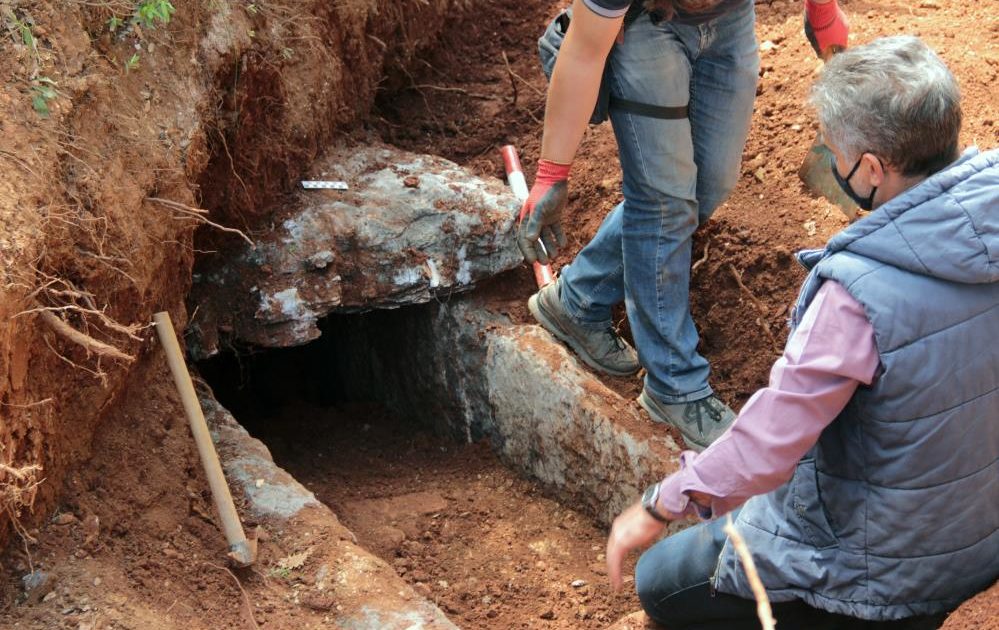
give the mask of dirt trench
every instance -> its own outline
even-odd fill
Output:
[[[0,43],[0,76],[5,81],[0,111],[4,181],[0,194],[1,316],[5,324],[0,342],[0,456],[6,465],[31,472],[15,484],[21,493],[0,509],[0,542],[7,542],[14,519],[30,529],[52,512],[66,473],[89,456],[93,430],[129,385],[134,365],[148,359],[151,336],[147,323],[155,310],[170,310],[181,329],[187,319],[184,305],[197,252],[209,247],[224,250],[233,233],[197,229],[208,221],[249,233],[266,222],[266,210],[335,134],[347,133],[366,117],[385,73],[404,71],[418,52],[434,42],[446,19],[472,6],[472,2],[443,0],[406,4],[361,0],[349,2],[190,3],[178,8],[168,23],[132,24],[129,3],[51,2],[5,2],[0,5],[4,36]]]
[[[209,209],[211,221],[244,230],[250,237],[267,226],[268,209],[330,140],[363,141],[375,137],[409,149],[443,155],[485,175],[501,176],[496,146],[516,142],[530,171],[539,146],[544,84],[534,61],[534,38],[556,7],[540,2],[516,5],[465,2],[391,3],[360,1],[343,3],[196,3],[178,8],[171,25],[122,35],[107,32],[114,4],[7,2],[19,22],[33,27],[38,53],[12,35],[0,43],[2,153],[6,177],[0,185],[0,241],[5,277],[0,293],[0,318],[9,323],[0,342],[0,458],[14,466],[41,465],[44,479],[16,514],[24,529],[4,557],[0,620],[5,627],[288,627],[326,624],[336,603],[298,600],[296,581],[268,570],[231,577],[214,562],[224,547],[194,452],[150,331],[115,328],[147,320],[154,310],[169,309],[182,324],[192,267],[212,249],[224,256],[237,240],[201,226],[186,209],[146,199],[153,197]],[[717,390],[736,406],[763,383],[782,337],[786,308],[800,279],[789,254],[802,246],[817,246],[846,223],[830,205],[805,195],[793,175],[815,128],[801,103],[815,64],[802,37],[796,2],[758,3],[758,35],[764,46],[760,94],[739,188],[696,239],[694,258],[704,260],[692,280],[693,306]],[[475,573],[453,580],[436,560],[446,542],[458,546],[472,534],[441,532],[431,514],[417,514],[408,526],[424,550],[392,546],[399,534],[367,528],[356,504],[379,499],[388,487],[350,471],[310,466],[321,450],[302,458],[278,436],[274,453],[342,514],[364,544],[388,557],[396,571],[469,627],[595,627],[635,604],[606,600],[595,567],[601,534],[580,515],[582,547],[572,553],[572,576],[589,571],[588,594],[566,584],[565,566],[535,566],[508,605]],[[997,105],[990,92],[997,77],[996,19],[983,7],[940,1],[911,6],[845,1],[858,41],[900,30],[921,34],[943,55],[961,80],[967,107],[964,140],[995,147]],[[501,529],[517,504],[547,519],[567,514],[535,487],[511,475],[478,446],[456,448],[389,417],[379,407],[349,406],[320,414],[331,432],[357,432],[357,417],[368,417],[387,440],[366,442],[367,462],[383,459],[385,475],[398,474],[394,451],[405,447],[421,480],[443,477],[440,448],[449,449],[458,478],[439,493],[446,503],[508,486],[521,494],[514,504],[502,498],[471,519]],[[572,252],[582,247],[620,195],[614,143],[606,125],[587,133],[573,182]],[[74,310],[67,323],[138,358],[134,363],[99,356],[69,342],[26,311],[41,307]],[[531,276],[524,268],[497,279],[485,289],[489,307],[524,323]],[[316,528],[308,522],[267,533],[265,567],[300,553],[302,536]],[[42,604],[23,606],[21,576],[35,564],[59,570],[52,597]],[[997,627],[995,587],[948,620],[947,627]],[[30,105],[45,76],[60,84],[48,118],[40,118]],[[637,393],[637,380],[611,379],[606,382],[628,400]],[[727,265],[733,264],[765,309],[757,312]],[[393,477],[393,489],[418,490],[416,478]],[[426,581],[413,575],[413,558],[429,565]],[[522,557],[494,568],[521,574]],[[449,503],[443,521],[469,519]],[[319,532],[330,546],[346,533]],[[139,43],[139,65],[126,69]],[[357,493],[346,492],[342,479],[356,483]],[[517,541],[497,536],[493,548]]]
[[[348,352],[348,338],[369,326],[393,338],[412,330],[401,321],[411,316],[402,311],[375,317],[375,323],[359,321],[372,315],[332,316],[324,324],[324,337],[304,347],[268,351],[238,358],[222,355],[198,365],[219,400],[250,432],[266,443],[277,461],[325,503],[357,537],[360,544],[391,565],[415,591],[436,604],[461,628],[604,628],[637,608],[637,598],[631,591],[616,596],[607,588],[604,562],[605,530],[584,504],[578,504],[517,473],[501,461],[487,439],[469,443],[443,434],[408,405],[393,409],[388,402],[399,394],[387,391],[395,382],[382,380],[375,365],[367,365],[361,353]]]

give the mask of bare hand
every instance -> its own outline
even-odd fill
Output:
[[[646,547],[653,543],[661,534],[665,527],[665,523],[658,521],[646,512],[643,506],[638,502],[629,507],[617,517],[613,523],[607,544],[606,556],[608,572],[613,590],[617,592],[622,586],[621,568],[624,557],[633,550]]]

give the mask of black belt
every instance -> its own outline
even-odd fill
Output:
[[[641,116],[667,120],[688,118],[689,113],[688,106],[681,106],[671,107],[651,105],[621,98],[611,95],[609,102],[610,108],[630,113]]]

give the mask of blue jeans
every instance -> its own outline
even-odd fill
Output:
[[[595,330],[610,327],[612,306],[624,300],[641,364],[647,369],[646,386],[651,395],[668,404],[692,401],[710,396],[708,363],[697,351],[698,335],[688,308],[692,233],[730,193],[738,179],[742,152],[749,128],[758,75],[759,59],[754,31],[755,15],[751,0],[738,9],[700,26],[654,23],[644,14],[626,29],[623,42],[614,46],[608,58],[612,75],[611,92],[617,97],[653,105],[689,107],[689,119],[665,120],[610,110],[623,172],[623,201],[607,216],[594,238],[561,273],[561,300],[570,317],[581,326]]]
[[[760,628],[755,601],[714,591],[711,582],[727,534],[723,533],[724,518],[693,526],[658,542],[640,557],[635,569],[635,584],[643,609],[649,617],[669,630],[756,630]],[[771,604],[780,630],[928,630],[938,627],[945,615],[914,618],[890,622],[869,622],[813,608],[799,600]]]

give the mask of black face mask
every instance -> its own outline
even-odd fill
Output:
[[[842,189],[862,210],[869,211],[873,210],[873,200],[877,190],[876,186],[872,188],[870,195],[866,198],[862,197],[855,192],[850,185],[849,181],[860,166],[863,156],[862,154],[845,178],[840,175],[836,167],[835,159],[830,159],[830,164],[833,176],[838,184]]]

